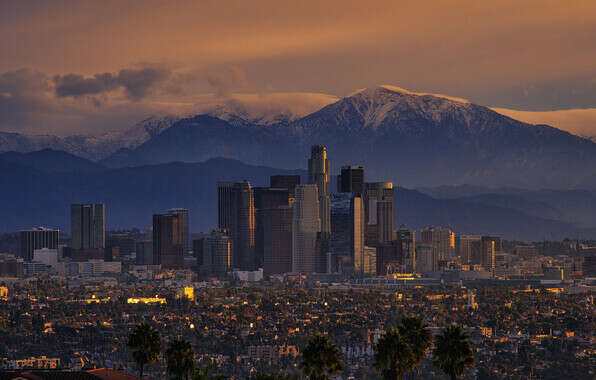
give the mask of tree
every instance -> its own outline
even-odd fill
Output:
[[[311,380],[327,380],[331,377],[336,375],[341,372],[344,368],[339,350],[336,346],[331,343],[327,337],[318,334],[310,338],[302,353],[302,359],[301,366],[307,378]]]
[[[415,363],[415,355],[405,335],[401,334],[397,328],[393,328],[386,331],[379,340],[375,348],[375,353],[373,361],[373,365],[381,374],[383,380],[401,380],[404,374],[412,369]]]
[[[420,318],[415,317],[403,318],[399,330],[400,334],[406,338],[412,351],[414,359],[413,369],[418,369],[422,361],[425,357],[432,344],[432,334]]]
[[[172,379],[180,380],[187,379],[194,369],[194,355],[195,353],[190,342],[182,338],[176,338],[168,343],[168,347],[166,351],[167,365],[167,369]]]
[[[435,348],[433,352],[433,366],[437,369],[439,369],[447,375],[453,380],[462,375],[465,370],[474,365],[474,355],[473,346],[469,339],[469,335],[458,326],[452,325],[443,330],[435,339]]]
[[[156,362],[161,351],[161,339],[158,331],[152,326],[147,323],[142,323],[137,325],[129,337],[127,346],[135,350],[132,354],[133,358],[139,367],[139,376],[142,380],[145,365]]]

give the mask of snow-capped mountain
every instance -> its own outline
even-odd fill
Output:
[[[292,122],[276,124],[272,127],[253,123],[243,115],[233,114],[244,121],[238,124],[229,114],[219,115],[233,121],[229,122],[213,117],[197,117],[180,119],[166,131],[126,154],[106,160],[107,165],[118,166],[175,161],[199,161],[218,156],[239,159],[252,164],[281,166],[289,168],[303,167],[312,144],[326,144],[335,169],[344,164],[365,164],[368,180],[388,179],[403,185],[413,186],[466,183],[484,185],[514,185],[524,187],[555,187],[596,186],[596,178],[591,174],[596,167],[596,144],[552,127],[522,123],[481,106],[459,99],[441,95],[415,93],[389,86],[380,86],[358,91],[313,113]]]

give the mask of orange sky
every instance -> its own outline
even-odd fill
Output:
[[[118,74],[121,70],[149,67],[167,70],[167,85],[146,87],[136,96],[131,96],[123,75],[98,99],[90,99],[94,104],[116,101],[128,102],[140,115],[154,101],[181,101],[188,96],[202,93],[251,92],[317,92],[343,96],[355,89],[385,83],[419,91],[437,92],[462,97],[483,105],[526,110],[546,110],[596,107],[596,2],[539,0],[515,1],[442,0],[409,2],[396,0],[371,2],[342,0],[310,1],[215,1],[39,1],[23,2],[15,0],[0,2],[0,75],[26,68],[44,75],[53,87],[53,75],[77,74],[87,78],[99,73]],[[88,99],[55,99],[48,93],[33,96],[50,112],[57,104],[64,110]],[[8,79],[0,80],[0,94],[13,94],[15,86],[23,87],[22,78]],[[17,114],[8,121],[0,119],[0,130],[19,128],[27,118]],[[9,107],[0,100],[0,112]],[[84,111],[93,114],[92,107]]]

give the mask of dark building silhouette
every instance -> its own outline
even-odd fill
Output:
[[[181,214],[183,219],[184,231],[184,246],[185,252],[189,252],[192,248],[192,243],[190,238],[189,217],[189,210],[182,208],[172,208],[167,210],[167,213],[174,214]]]
[[[405,272],[412,273],[416,271],[416,258],[415,235],[415,231],[407,229],[403,224],[396,232],[396,240],[400,246],[402,261],[402,265],[405,266]]]
[[[257,267],[262,267],[264,262],[264,240],[263,219],[265,210],[271,209],[283,206],[288,206],[289,202],[289,190],[285,189],[261,187],[254,187],[254,194],[255,218],[255,255]]]
[[[341,168],[340,176],[339,174],[338,179],[338,192],[343,193],[352,193],[356,195],[362,195],[364,191],[364,170],[363,166],[345,166]]]
[[[199,266],[201,274],[211,276],[224,277],[231,268],[232,248],[232,242],[225,229],[215,229],[201,239],[193,240],[193,250],[197,258],[197,265]]]
[[[247,181],[240,182],[218,182],[218,228],[227,230],[232,241],[232,248],[233,252],[232,257],[231,264],[233,268],[238,268],[242,270],[253,270],[257,269],[258,263],[255,253],[255,218],[254,193],[252,185]]]
[[[401,273],[404,263],[401,241],[396,240],[376,245],[376,270],[378,275],[384,275],[396,273]]]
[[[364,200],[365,214],[365,237],[366,245],[371,246],[375,246],[380,243],[391,241],[393,236],[394,216],[394,190],[391,182],[375,182],[365,184]]]
[[[136,255],[136,264],[141,265],[153,265],[153,243],[149,239],[145,241],[140,241],[136,243],[136,249],[135,247]]]
[[[351,270],[361,273],[364,267],[364,258],[363,254],[364,246],[364,211],[362,198],[350,193],[332,194],[331,201],[331,225],[332,231],[329,243],[329,248],[332,255],[328,264],[330,272],[345,272]]]
[[[273,188],[283,189],[287,189],[289,193],[289,196],[293,198],[295,193],[295,187],[301,183],[300,176],[298,175],[274,175],[270,177],[270,187]]]
[[[164,268],[182,268],[184,259],[184,222],[181,214],[153,214],[153,264],[160,265]]]
[[[48,249],[57,249],[60,236],[59,230],[55,230],[42,227],[38,228],[33,228],[30,230],[23,230],[19,232],[20,248],[19,256],[26,261],[31,261],[33,258],[34,249],[50,248]]]
[[[287,205],[261,210],[263,233],[263,251],[264,265],[263,267],[264,275],[280,274],[287,273],[292,271],[292,238],[293,216],[293,206]]]
[[[495,253],[502,250],[501,241],[500,237],[490,236],[482,236],[481,240],[482,242],[482,261],[481,263],[484,269],[489,272],[494,273],[495,265]]]
[[[311,156],[308,162],[308,183],[317,185],[318,190],[320,229],[321,233],[324,238],[328,236],[331,232],[330,221],[330,170],[329,161],[327,158],[327,150],[325,146],[317,145],[311,147]]]
[[[71,227],[72,241],[71,245],[73,250],[82,249],[99,249],[103,250],[106,246],[105,241],[105,204],[71,204]]]

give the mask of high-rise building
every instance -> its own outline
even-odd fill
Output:
[[[232,259],[232,241],[225,229],[215,229],[205,236],[193,242],[194,252],[197,257],[197,264],[199,265],[201,273],[221,277],[225,276],[231,269]]]
[[[329,162],[327,158],[327,150],[325,146],[319,145],[314,145],[311,150],[311,157],[308,161],[308,166],[309,184],[316,184],[318,189],[319,214],[321,225],[321,231],[324,237],[329,235],[331,231],[330,220],[330,187],[329,183],[330,177],[330,171]]]
[[[415,235],[415,231],[407,229],[403,224],[396,232],[397,236],[397,241],[400,247],[403,262],[402,263],[405,267],[406,272],[411,273],[416,272],[416,254]]]
[[[136,264],[141,265],[153,265],[153,245],[152,241],[140,241],[136,243],[135,253],[136,251]]]
[[[311,273],[317,272],[321,258],[325,263],[325,256],[319,250],[320,247],[318,241],[320,237],[321,227],[321,221],[319,215],[320,206],[319,203],[318,187],[316,184],[298,185],[295,190],[295,199],[293,216],[292,237],[292,272]]]
[[[20,252],[19,256],[26,261],[32,261],[34,250],[44,248],[53,249],[57,249],[60,236],[59,230],[55,230],[43,227],[33,228],[30,230],[23,230],[19,232],[20,248]]]
[[[261,211],[263,234],[263,257],[264,259],[263,272],[265,276],[287,273],[292,271],[292,246],[293,238],[292,234],[293,222],[293,205],[285,205],[272,208],[268,208]]]
[[[182,214],[153,214],[153,264],[160,265],[164,268],[182,268],[184,265],[184,223]]]
[[[365,236],[366,244],[372,246],[392,240],[394,221],[394,190],[391,182],[377,182],[373,183],[366,183],[364,196],[365,218],[366,227]]]
[[[461,264],[466,265],[482,265],[482,247],[481,236],[477,235],[461,235],[456,238],[458,255],[460,258]]]
[[[376,247],[376,266],[377,274],[382,275],[388,275],[396,273],[404,273],[403,256],[400,242],[396,240],[390,242],[382,244],[378,244]]]
[[[482,236],[481,240],[482,244],[482,260],[481,264],[485,270],[494,274],[495,266],[495,253],[501,251],[501,241],[500,237],[490,236]]]
[[[439,271],[439,264],[438,250],[436,246],[432,244],[426,243],[419,243],[416,247],[416,252],[417,256],[416,263],[416,271],[420,273]]]
[[[343,193],[347,192],[355,194],[361,196],[364,191],[364,170],[363,166],[345,166],[341,168],[340,176],[339,174],[338,179],[338,192]]]
[[[331,196],[331,234],[329,245],[331,256],[328,269],[332,272],[346,271],[348,268],[343,267],[344,263],[350,263],[351,268],[358,273],[362,273],[364,262],[363,252],[364,246],[364,211],[362,198],[351,193],[339,193]]]
[[[105,204],[71,204],[71,227],[72,241],[71,245],[74,250],[85,250],[92,249],[97,250],[105,248],[105,231],[106,227],[105,214]]]
[[[186,253],[192,250],[192,244],[190,236],[189,219],[189,210],[182,208],[172,208],[167,210],[167,213],[172,214],[181,214],[183,219],[184,231],[184,249]]]
[[[264,239],[265,235],[263,227],[263,219],[265,210],[289,205],[289,189],[284,189],[261,187],[254,187],[254,193],[255,219],[255,255],[257,263],[257,267],[262,267],[264,262]]]
[[[254,195],[252,185],[247,181],[240,182],[218,182],[218,228],[227,230],[232,242],[232,247],[233,251],[231,263],[233,268],[238,268],[242,270],[251,271],[256,270],[259,264],[255,255],[255,218]]]
[[[270,177],[270,187],[280,189],[287,189],[289,193],[289,197],[293,198],[295,191],[295,187],[301,183],[300,176],[298,175],[274,175]]]
[[[426,227],[421,232],[421,243],[434,245],[437,251],[438,256],[438,260],[443,261],[453,260],[455,256],[455,234],[449,229],[439,226]]]

